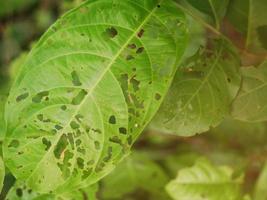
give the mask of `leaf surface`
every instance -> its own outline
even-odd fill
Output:
[[[25,180],[28,186],[41,193],[47,193],[51,191],[59,194],[67,190],[86,187],[95,183],[111,171],[119,161],[128,154],[133,143],[158,109],[171,82],[186,45],[186,27],[184,15],[171,0],[113,0],[89,0],[77,8],[69,12],[61,18],[47,31],[28,56],[11,90],[6,109],[7,132],[4,144],[4,155],[6,164],[18,180]]]
[[[191,15],[192,15],[196,18],[194,19],[199,19],[203,20],[207,23],[211,24],[217,28],[218,29],[220,28],[220,24],[222,20],[226,13],[227,8],[229,3],[229,0],[200,0],[202,1],[196,0],[178,0],[178,1],[184,8],[185,9],[189,11]],[[202,15],[204,14],[205,16]]]
[[[267,14],[266,12],[267,8],[267,4],[265,0],[232,0],[229,5],[229,9],[227,15],[228,20],[230,21],[239,32],[243,33],[246,38],[246,48],[254,52],[259,53],[266,52],[267,48]]]
[[[176,134],[182,136],[190,136],[207,131],[211,127],[217,126],[230,112],[230,106],[239,89],[241,79],[238,68],[239,62],[236,58],[235,53],[231,52],[231,48],[224,42],[221,41],[215,45],[213,50],[205,49],[202,52],[200,51],[194,56],[184,63],[184,67],[177,71],[177,72],[171,88],[160,109],[151,124],[151,128],[165,132]]]
[[[258,68],[252,67],[246,67],[242,68],[242,73],[243,79],[242,86],[237,97],[233,103],[232,110],[232,116],[236,119],[244,121],[253,122],[267,121],[267,101],[266,103],[267,95],[267,61],[263,62]]]
[[[166,188],[169,194],[173,199],[178,200],[226,200],[241,200],[240,196],[239,181],[232,179],[232,170],[227,167],[218,167],[213,165],[205,159],[199,159],[193,167],[183,169],[179,171],[177,178],[169,183]]]

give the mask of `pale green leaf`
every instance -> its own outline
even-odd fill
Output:
[[[178,200],[237,200],[241,200],[240,189],[240,180],[234,180],[232,177],[232,170],[229,168],[224,166],[218,167],[213,165],[205,159],[199,159],[193,167],[183,169],[179,171],[177,178],[169,183],[166,187],[169,194],[173,199]]]
[[[213,52],[208,49],[204,50],[186,62],[184,68],[178,71],[171,88],[160,109],[151,124],[151,128],[168,133],[173,133],[182,136],[190,136],[207,131],[211,127],[217,126],[230,111],[230,106],[239,89],[241,80],[238,67],[240,62],[236,59],[236,54],[233,53],[226,43],[220,42],[215,44]]]
[[[267,4],[266,0],[230,0],[229,10],[227,15],[229,20],[234,26],[236,28],[242,33],[243,33],[246,38],[246,48],[255,52],[266,52],[267,48],[267,11],[266,13],[267,8]]]
[[[167,194],[164,191],[164,187],[168,182],[168,178],[166,174],[158,164],[151,160],[148,155],[141,153],[135,153],[130,156],[124,161],[118,165],[118,166],[112,173],[102,180],[101,185],[101,199],[105,200],[118,199],[126,199],[126,196],[132,194],[136,196],[141,191],[145,191],[149,195],[145,198],[148,199],[167,200],[168,198]]]
[[[242,86],[237,97],[233,103],[232,110],[232,116],[236,119],[251,122],[258,122],[267,120],[267,100],[266,102],[267,94],[267,60],[258,67],[248,67],[242,68],[242,73],[243,79]]]
[[[267,198],[267,161],[258,179],[255,189],[254,194],[254,198],[252,199],[257,200],[266,200]]]
[[[26,181],[28,186],[41,193],[53,192],[59,194],[79,188],[86,187],[95,183],[109,173],[121,159],[127,155],[133,143],[156,112],[171,82],[185,49],[186,41],[186,27],[184,15],[172,0],[129,0],[125,1],[117,0],[89,0],[77,8],[69,12],[57,21],[40,40],[30,53],[25,63],[11,90],[6,109],[7,132],[4,144],[4,158],[8,167],[17,179]]]

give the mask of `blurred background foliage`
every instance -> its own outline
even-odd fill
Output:
[[[267,200],[267,164],[264,168],[267,158],[267,122],[249,123],[234,120],[228,117],[222,124],[204,134],[191,137],[181,137],[164,134],[156,131],[146,130],[134,147],[133,153],[115,169],[115,171],[100,182],[97,196],[102,200],[167,200],[171,198],[164,189],[168,182],[176,177],[178,170],[192,166],[200,156],[208,159],[215,165],[226,165],[232,167],[235,178],[243,175],[242,194],[249,194],[256,200]],[[0,140],[3,140],[4,130],[3,116],[4,110],[4,105],[11,83],[18,71],[21,64],[34,43],[57,18],[68,10],[80,4],[84,0],[0,0]],[[217,1],[213,10],[205,0],[203,4],[195,0],[181,0],[181,5],[190,12],[194,9],[195,16],[200,17],[207,26],[208,30],[193,21],[194,17],[188,17],[191,32],[190,43],[186,57],[192,57],[198,50],[202,46],[207,42],[204,36],[210,36],[212,31],[223,33],[234,42],[240,53],[240,57],[243,65],[256,65],[266,58],[266,37],[261,36],[267,30],[265,24],[260,21],[252,26],[261,26],[259,39],[265,44],[260,48],[252,45],[252,40],[258,38],[248,35],[247,27],[248,19],[245,15],[236,16],[241,13],[234,10],[238,8],[244,13],[248,13],[248,0]],[[15,180],[8,172],[5,179],[5,185],[0,198],[2,200]],[[217,14],[214,16],[214,9]],[[258,45],[259,41],[253,44]],[[254,34],[253,30],[249,34]]]

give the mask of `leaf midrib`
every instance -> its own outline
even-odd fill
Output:
[[[137,28],[135,32],[133,32],[133,33],[125,43],[119,50],[112,60],[111,59],[110,63],[103,72],[100,76],[98,80],[92,87],[88,93],[80,104],[77,108],[75,113],[72,116],[69,121],[61,131],[61,133],[57,134],[57,136],[52,144],[50,148],[45,154],[41,160],[40,160],[35,168],[30,175],[26,180],[26,182],[28,182],[32,176],[33,176],[40,165],[44,160],[51,152],[54,148],[58,142],[65,130],[78,113],[78,112],[90,96],[97,86],[102,80],[103,78],[110,69],[112,66],[116,61],[124,50],[134,37],[136,37],[136,36],[140,30],[147,22],[151,17],[157,9],[157,5],[155,5],[155,8],[147,15],[143,21]],[[157,3],[161,3],[165,0],[161,0]]]

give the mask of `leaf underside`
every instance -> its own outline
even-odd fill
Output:
[[[12,87],[6,108],[7,131],[3,149],[6,164],[17,179],[26,181],[26,185],[38,192],[45,193],[52,191],[59,194],[66,190],[87,186],[93,184],[111,171],[119,160],[127,155],[133,143],[157,110],[171,82],[186,45],[186,27],[183,14],[171,0],[89,0],[77,8],[69,12],[57,21],[44,35],[28,56],[18,77]]]

